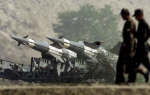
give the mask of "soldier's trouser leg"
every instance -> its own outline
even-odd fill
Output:
[[[148,75],[149,77],[148,73],[150,70],[150,66],[148,56],[145,54],[146,55],[142,54],[142,52],[138,54],[137,53],[136,59],[135,59],[137,63],[137,72],[143,75],[145,79],[145,82],[148,82],[149,78]],[[141,66],[142,63],[144,66]]]
[[[148,72],[147,68],[145,66],[141,65],[137,68],[137,72],[143,75],[147,74]]]
[[[119,84],[120,83],[124,83],[125,82],[124,69],[124,65],[120,58],[119,58],[117,63],[116,70],[116,79],[115,83]]]
[[[126,71],[128,74],[128,82],[131,83],[135,82],[136,80],[136,63],[133,57],[132,59],[129,55],[126,59]]]
[[[149,80],[149,72],[147,68],[143,65],[141,65],[137,68],[137,72],[143,75],[145,79],[146,84]]]
[[[131,63],[130,68],[128,74],[128,82],[131,83],[135,82],[136,80],[136,65],[133,63]]]
[[[129,73],[128,78],[128,82],[130,83],[134,83],[136,80],[136,73],[137,72],[133,71]]]
[[[148,56],[144,56],[142,60],[143,65],[147,68],[150,73],[150,64]]]
[[[138,49],[137,47],[136,59],[139,64],[138,65],[142,63],[148,70],[150,73],[150,65],[148,55],[148,51],[146,51],[144,47],[139,47]]]

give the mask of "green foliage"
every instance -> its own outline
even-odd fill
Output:
[[[94,41],[101,40],[105,41],[104,46],[105,48],[109,49],[113,47],[118,41],[119,40],[119,36],[117,32],[117,24],[118,26],[117,16],[113,14],[111,7],[107,5],[103,8],[100,10],[94,8],[94,6],[90,5],[81,6],[81,7],[79,11],[68,11],[63,13],[59,13],[59,15],[58,17],[60,20],[59,24],[55,24],[53,25],[54,29],[54,31],[63,35],[67,38],[71,40],[79,41],[80,40]]]

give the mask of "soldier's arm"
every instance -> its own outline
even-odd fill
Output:
[[[131,23],[130,23],[128,28],[128,32],[130,36],[129,40],[130,38],[130,42],[129,45],[130,43],[129,48],[130,49],[129,52],[131,57],[132,57],[134,53],[134,49],[135,45],[134,47],[135,43],[135,35],[134,37],[136,29],[136,28],[135,24]]]
[[[150,28],[148,24],[147,23],[145,30],[146,28],[145,32],[146,30],[145,38],[146,36],[145,40],[147,41],[149,39],[150,35]]]
[[[130,55],[132,58],[134,53],[135,43],[134,34],[132,33],[130,33],[130,40],[131,38],[130,45]]]

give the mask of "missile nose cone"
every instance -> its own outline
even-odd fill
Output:
[[[22,39],[16,36],[12,35],[11,34],[11,38],[15,40],[20,42],[21,40],[22,42]]]
[[[15,40],[17,40],[17,37],[13,35],[11,35],[11,38]]]
[[[51,40],[49,41],[57,42],[59,40],[51,37],[47,37],[47,39]]]
[[[50,40],[54,40],[54,38],[50,37],[46,37]]]
[[[14,35],[10,35],[10,36],[13,40],[15,37]]]
[[[48,37],[47,38],[47,39],[52,40],[52,38]]]

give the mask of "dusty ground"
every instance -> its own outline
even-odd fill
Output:
[[[70,86],[66,85],[66,86],[57,85],[41,86],[12,86],[1,86],[0,89],[0,95],[149,95],[150,90],[150,86],[148,85],[138,85],[140,84],[134,85],[124,85],[120,86],[114,85],[97,85],[93,84],[95,85],[82,85]]]

